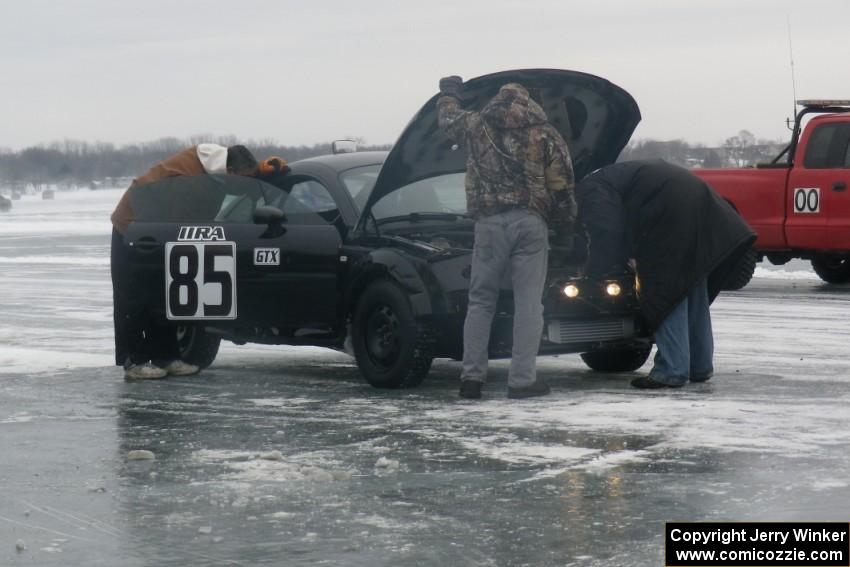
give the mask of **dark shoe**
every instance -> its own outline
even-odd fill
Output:
[[[682,386],[680,385],[669,385],[655,380],[649,376],[641,376],[631,381],[631,385],[636,388],[642,389],[677,388]]]
[[[481,393],[483,384],[481,381],[473,380],[462,380],[459,395],[460,397],[468,399],[480,399],[482,394]]]
[[[689,379],[693,383],[701,383],[706,382],[712,378],[713,374],[710,373],[710,374],[702,376],[693,376]]]
[[[543,380],[539,379],[534,383],[525,387],[514,388],[510,387],[508,389],[507,397],[513,399],[520,399],[539,396],[543,396],[549,394],[551,390],[549,386]]]

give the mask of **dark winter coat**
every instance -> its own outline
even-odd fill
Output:
[[[577,187],[579,220],[587,229],[590,241],[587,271],[590,277],[602,277],[615,265],[622,266],[627,258],[635,258],[639,285],[638,294],[643,314],[653,331],[701,278],[707,278],[710,301],[714,299],[740,259],[752,246],[756,235],[733,208],[703,181],[686,169],[658,160],[620,162],[601,169],[586,177]]]

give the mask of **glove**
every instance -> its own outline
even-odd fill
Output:
[[[285,174],[291,170],[284,159],[276,156],[272,156],[262,161],[258,166],[258,173],[262,176],[270,176],[276,174]]]
[[[443,95],[459,98],[461,89],[463,85],[462,77],[455,75],[440,78],[439,85],[440,93]]]

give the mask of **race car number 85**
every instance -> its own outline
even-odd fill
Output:
[[[236,319],[235,258],[235,242],[199,242],[195,243],[169,242],[165,246],[166,298],[167,319],[174,320],[216,319]]]

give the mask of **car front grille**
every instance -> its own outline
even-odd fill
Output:
[[[635,329],[634,320],[630,318],[609,318],[602,319],[578,321],[572,320],[556,320],[548,322],[546,339],[550,342],[560,344],[582,343],[630,338],[635,335]]]

